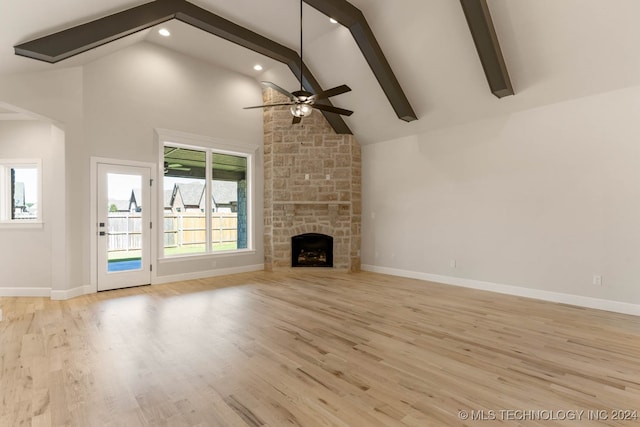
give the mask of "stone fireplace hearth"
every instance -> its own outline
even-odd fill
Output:
[[[302,120],[302,124],[292,125],[290,110],[284,106],[264,110],[264,154],[265,174],[264,181],[265,269],[270,270],[292,269],[292,237],[310,233],[330,236],[333,240],[333,269],[343,271],[358,271],[360,267],[361,215],[361,155],[360,146],[352,135],[337,135],[318,110]],[[271,89],[265,89],[264,103],[287,102],[286,98]]]

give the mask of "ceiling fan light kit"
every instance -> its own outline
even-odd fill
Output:
[[[262,83],[265,87],[269,87],[281,93],[289,98],[289,102],[284,103],[266,104],[258,106],[246,107],[244,109],[266,108],[280,106],[290,106],[290,111],[293,117],[292,124],[300,123],[302,118],[308,116],[316,109],[331,113],[349,116],[354,113],[353,111],[322,104],[316,104],[317,100],[325,99],[351,91],[347,85],[342,85],[314,94],[304,90],[303,83],[303,2],[304,1],[300,0],[300,74],[299,78],[300,82],[300,91],[289,92],[277,85],[271,82],[263,81]]]
[[[293,116],[296,117],[300,117],[300,118],[308,116],[313,112],[313,110],[311,106],[307,104],[295,104],[291,106],[290,110]]]

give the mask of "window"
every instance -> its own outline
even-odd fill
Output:
[[[166,142],[163,146],[163,164],[164,168],[163,185],[163,255],[166,257],[215,253],[250,249],[249,191],[251,154],[246,152],[234,152],[210,148],[187,146]]]
[[[41,160],[16,160],[0,159],[0,223],[41,223],[41,212]]]

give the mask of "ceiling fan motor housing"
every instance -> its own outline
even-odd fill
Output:
[[[251,107],[246,107],[244,109],[263,108],[290,105],[290,111],[293,116],[292,124],[300,123],[302,117],[305,117],[311,114],[314,108],[327,112],[350,116],[354,112],[340,108],[334,107],[328,102],[329,105],[323,104],[316,104],[316,100],[327,98],[345,93],[351,90],[347,85],[338,86],[331,89],[314,94],[305,90],[303,86],[303,71],[304,67],[303,58],[303,37],[302,14],[303,9],[302,0],[300,0],[300,78],[300,91],[289,92],[277,85],[270,82],[261,82],[266,86],[271,88],[283,94],[289,98],[289,102],[285,103],[277,103]]]

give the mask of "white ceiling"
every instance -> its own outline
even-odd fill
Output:
[[[640,1],[631,0],[488,0],[497,32],[516,95],[498,100],[490,92],[459,2],[452,0],[351,0],[365,15],[420,120],[408,124],[398,119],[347,29],[328,22],[328,18],[305,4],[304,60],[324,89],[346,83],[354,90],[331,99],[334,105],[356,111],[345,120],[361,143],[378,142],[602,92],[640,84],[640,55],[636,54],[640,33],[637,18],[640,14]],[[147,30],[54,65],[14,56],[13,45],[146,2],[126,0],[29,0],[3,0],[0,9],[0,75],[81,65],[133,43],[149,41],[261,80],[269,80],[291,90],[298,88],[297,81],[286,66],[177,21],[166,23],[173,35],[167,38],[160,37],[155,29]],[[298,0],[191,0],[195,4],[298,51],[299,47]],[[256,62],[266,67],[262,73],[251,69]]]

